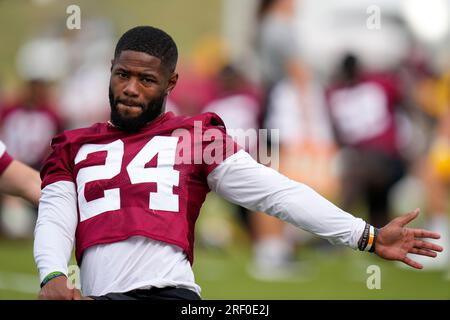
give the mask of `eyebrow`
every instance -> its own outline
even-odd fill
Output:
[[[158,78],[158,74],[156,72],[149,69],[145,69],[141,71],[137,72],[133,72],[128,69],[125,67],[119,64],[117,64],[115,68],[115,71],[122,71],[128,73],[137,73],[137,75],[142,76],[146,76],[151,77]]]

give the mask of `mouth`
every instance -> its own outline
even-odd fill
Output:
[[[138,113],[142,112],[143,109],[141,105],[137,104],[130,103],[126,102],[118,102],[117,104],[117,108],[119,111],[123,111],[129,113]]]

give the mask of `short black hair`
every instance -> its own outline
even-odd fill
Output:
[[[118,41],[115,50],[114,57],[115,59],[119,57],[122,51],[127,50],[142,52],[160,59],[163,66],[164,66],[171,72],[175,71],[178,57],[178,52],[176,44],[169,34],[160,29],[149,26],[137,26],[124,33]]]
[[[347,80],[354,80],[357,76],[359,72],[359,61],[358,57],[354,54],[349,52],[350,53],[346,53],[342,59],[340,67],[342,76]]]

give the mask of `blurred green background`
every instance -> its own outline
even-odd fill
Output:
[[[202,0],[196,0],[184,1],[176,0],[154,1],[136,0],[128,2],[117,0],[108,1],[104,0],[96,1],[83,0],[79,1],[62,0],[58,1],[38,0],[33,1],[27,0],[16,1],[12,0],[0,0],[0,17],[1,21],[0,36],[2,43],[0,50],[0,74],[6,84],[17,81],[15,58],[18,49],[24,42],[40,34],[47,29],[59,26],[62,30],[66,29],[66,19],[70,16],[65,12],[68,5],[77,4],[81,9],[82,29],[84,21],[95,18],[105,18],[114,22],[115,31],[118,36],[130,28],[137,25],[152,25],[160,27],[169,33],[177,43],[181,58],[188,56],[199,39],[210,36],[216,36],[220,33],[221,21],[221,0],[215,0],[208,1]],[[77,32],[77,30],[71,30],[67,32]]]

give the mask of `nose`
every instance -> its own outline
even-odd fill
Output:
[[[138,86],[137,80],[133,78],[130,78],[123,90],[123,92],[126,96],[131,97],[135,97],[139,95]]]

